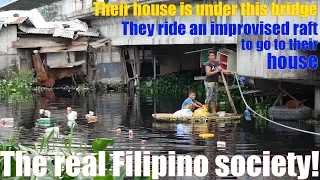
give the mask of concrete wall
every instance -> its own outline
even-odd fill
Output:
[[[3,70],[10,67],[15,66],[19,69],[20,69],[20,60],[17,49],[12,48],[12,42],[17,40],[17,26],[13,25],[9,25],[8,27],[2,27],[0,30],[0,74],[1,76],[5,76]]]

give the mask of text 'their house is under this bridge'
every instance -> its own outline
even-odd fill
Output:
[[[45,5],[52,4],[52,3],[60,1],[61,0],[0,0],[0,11],[15,10],[29,10],[31,9],[40,7]]]

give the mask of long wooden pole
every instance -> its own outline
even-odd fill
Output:
[[[154,77],[152,78],[156,79],[156,72],[157,74],[156,69],[156,57],[153,57],[153,65]]]
[[[226,81],[223,73],[221,70],[221,74],[224,85],[228,96],[229,101],[233,110],[234,114],[237,114],[237,110],[236,109],[230,93],[227,82]]]

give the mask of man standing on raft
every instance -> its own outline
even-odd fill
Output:
[[[220,74],[221,70],[223,72],[228,72],[230,71],[223,70],[220,66],[218,62],[216,60],[216,54],[213,50],[209,50],[208,53],[208,60],[205,65],[206,77],[204,81],[206,92],[206,96],[205,105],[207,109],[209,109],[209,105],[211,101],[212,111],[212,115],[216,115],[216,106],[218,91],[218,81]]]

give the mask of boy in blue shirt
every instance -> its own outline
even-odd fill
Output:
[[[181,109],[190,109],[192,111],[196,110],[197,108],[201,108],[203,105],[199,102],[195,100],[196,96],[196,93],[194,91],[190,91],[189,93],[189,97],[183,102]]]

